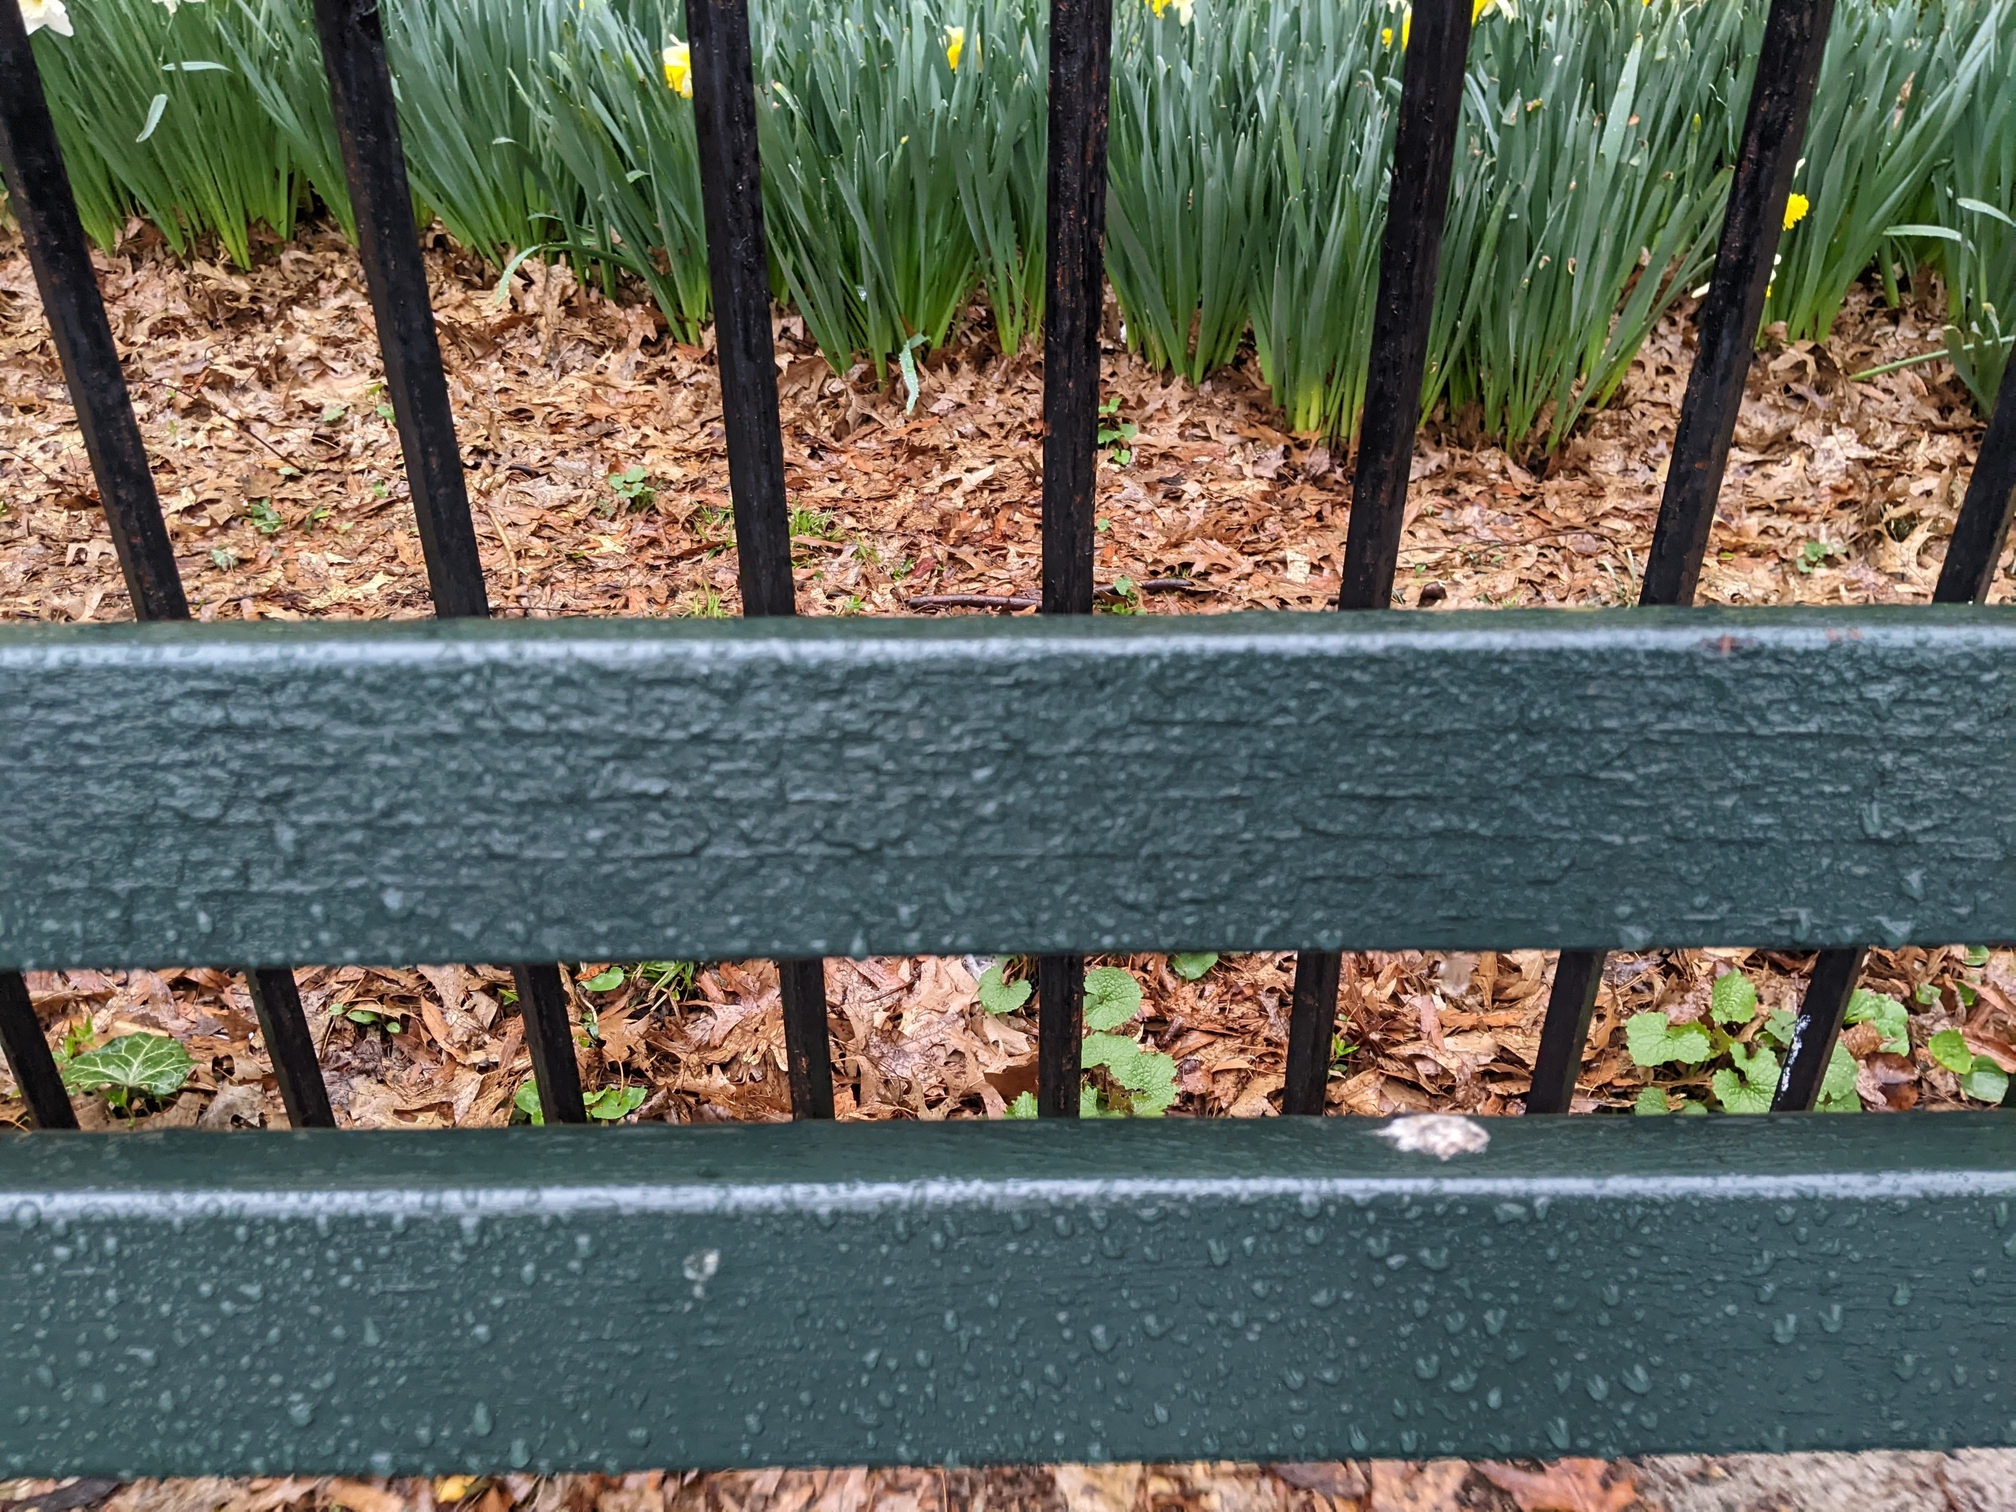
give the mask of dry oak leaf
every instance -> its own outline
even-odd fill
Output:
[[[1365,1477],[1357,1465],[1346,1462],[1285,1462],[1269,1466],[1274,1476],[1293,1488],[1316,1492],[1332,1498],[1354,1498],[1363,1496],[1368,1489]]]
[[[1481,1463],[1477,1468],[1492,1484],[1511,1495],[1521,1512],[1622,1512],[1639,1500],[1635,1483],[1628,1474],[1620,1472],[1616,1481],[1606,1481],[1606,1461],[1587,1458],[1568,1458],[1533,1472],[1502,1463]]]
[[[1393,1461],[1375,1461],[1370,1464],[1371,1512],[1460,1512],[1459,1494],[1470,1468],[1467,1462],[1458,1460],[1438,1460],[1421,1464]]]

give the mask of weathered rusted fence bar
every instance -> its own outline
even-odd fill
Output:
[[[1100,338],[1104,291],[1104,236],[1110,96],[1112,0],[1053,0],[1050,19],[1042,527],[1042,613],[1080,615],[1093,613],[1095,594],[1095,527],[1098,457],[1096,440],[1101,371]],[[1081,956],[1052,953],[1037,960],[1038,1030],[1038,1111],[1044,1117],[1076,1118],[1079,1114],[1085,966]]]

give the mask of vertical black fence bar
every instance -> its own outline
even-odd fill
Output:
[[[9,186],[12,212],[20,228],[101,497],[122,572],[140,618],[185,618],[188,610],[158,498],[30,44],[17,6],[0,9],[0,164]]]
[[[0,5],[0,160],[99,490],[115,549],[138,620],[186,620],[188,605],[96,277],[19,8]],[[260,1011],[270,1056],[290,1119],[297,1127],[331,1123],[326,1092],[293,979],[283,971],[265,972],[270,1011]],[[31,1045],[23,1032],[35,1026],[32,1013],[8,1026],[8,1053],[39,1122],[47,1126],[57,1111],[46,1099],[62,1091],[51,1054],[36,1028]],[[0,995],[11,1020],[29,1003],[24,981],[17,973],[0,973]],[[61,1116],[74,1127],[66,1098]]]
[[[316,1049],[292,972],[284,968],[254,969],[247,972],[251,998],[276,1074],[282,1099],[292,1127],[333,1127],[335,1122],[317,1060]],[[295,1074],[277,1074],[282,1065],[295,1069]],[[312,1076],[298,1073],[301,1067],[316,1068]]]
[[[1111,61],[1112,0],[1051,0],[1048,95],[1047,211],[1041,613],[1091,614],[1094,602],[1097,420],[1104,282],[1103,237],[1106,204]],[[1084,960],[1076,956],[1045,956],[1037,962],[1038,1014],[1038,1110],[1041,1117],[1078,1117],[1082,1071]]]
[[[487,616],[488,607],[473,529],[469,528],[466,489],[414,220],[377,0],[315,0],[314,13],[349,192],[357,217],[359,247],[437,613],[444,617]]]
[[[1525,1109],[1529,1113],[1561,1113],[1570,1108],[1607,956],[1603,952],[1563,951],[1558,957]]]
[[[1640,605],[1685,605],[1693,601],[1725,470],[1831,18],[1834,0],[1774,0],[1769,11],[1711,281],[1697,318],[1697,348],[1677,428],[1669,471],[1640,594]],[[1601,952],[1563,952],[1557,965],[1526,1113],[1566,1113],[1572,1100],[1605,955]]]
[[[1697,350],[1683,402],[1666,486],[1641,589],[1641,605],[1683,605],[1693,600],[1735,429],[1833,9],[1833,0],[1773,0],[1767,21],[1711,282],[1697,319]]]
[[[552,963],[514,964],[512,971],[543,1118],[549,1123],[585,1123],[587,1119],[569,1019],[567,987],[560,968]]]
[[[1467,62],[1471,20],[1463,0],[1418,0],[1406,56],[1363,424],[1360,432],[1339,610],[1388,609],[1403,527]],[[1283,1114],[1320,1115],[1324,1111],[1342,960],[1335,952],[1303,952],[1296,963],[1282,1102]]]
[[[24,977],[16,971],[0,972],[0,1046],[37,1126],[42,1129],[76,1129],[77,1120],[59,1071],[34,1011]]]
[[[1868,952],[1863,946],[1824,951],[1811,970],[1792,1031],[1790,1049],[1773,1098],[1772,1111],[1810,1111],[1815,1105],[1841,1028],[1845,1010],[1853,994]]]
[[[2003,550],[2016,497],[2016,382],[2005,381],[1989,424],[1934,593],[1935,603],[1985,602]],[[1806,1111],[1814,1106],[1867,952],[1860,947],[1823,951],[1811,972],[1794,1027],[1791,1048],[1774,1097],[1773,1111]]]
[[[1934,592],[1934,602],[1985,602],[2003,551],[2016,501],[2016,382],[2004,379]]]
[[[687,28],[693,59],[694,106],[741,592],[745,616],[787,616],[796,613],[789,520],[775,364],[748,7],[745,0],[686,0]],[[815,959],[778,962],[793,1113],[798,1119],[833,1117],[832,1069],[823,963]]]
[[[358,223],[358,242],[435,609],[440,618],[487,618],[489,607],[414,214],[377,0],[315,0],[314,15],[346,178]],[[578,1068],[572,1052],[566,986],[556,966],[513,965],[544,1118],[553,1122],[585,1122]]]

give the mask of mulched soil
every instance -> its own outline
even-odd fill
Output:
[[[326,230],[265,251],[252,272],[170,262],[140,227],[100,271],[192,606],[202,619],[411,618],[431,611],[362,285],[351,252]],[[710,351],[668,342],[651,308],[578,286],[566,269],[523,268],[506,288],[438,241],[428,256],[485,569],[500,615],[722,615],[738,611],[718,390]],[[1039,577],[1040,364],[1000,358],[979,321],[924,364],[916,402],[863,367],[836,377],[789,315],[776,324],[800,605],[809,614],[945,612],[945,597],[1033,598]],[[1856,383],[1846,375],[1938,345],[1937,313],[1857,296],[1830,342],[1772,346],[1755,361],[1700,597],[1730,604],[1922,602],[1929,598],[1981,429],[1942,362]],[[1104,383],[1139,429],[1128,464],[1102,468],[1097,570],[1107,609],[1147,614],[1325,606],[1338,589],[1349,501],[1348,459],[1279,430],[1249,358],[1192,390],[1109,348]],[[1654,333],[1619,397],[1554,456],[1513,456],[1440,417],[1419,443],[1396,599],[1412,608],[1633,603],[1690,359],[1685,310]],[[453,966],[305,969],[300,980],[340,1122],[367,1127],[503,1124],[530,1069],[502,970]],[[1332,1111],[1377,1115],[1426,1108],[1516,1114],[1537,1043],[1551,961],[1539,952],[1445,956],[1407,952],[1347,957]],[[0,243],[0,619],[118,621],[131,613],[19,242]],[[627,974],[612,992],[583,987],[611,962],[575,972],[584,1084],[643,1087],[642,1121],[781,1119],[788,1109],[776,975],[764,962],[706,963],[696,974]],[[980,1011],[975,959],[885,959],[827,964],[842,1117],[994,1117],[1034,1080],[1033,1017]],[[285,1120],[242,979],[194,965],[178,971],[34,973],[29,985],[48,1031],[79,1047],[139,1029],[179,1036],[198,1062],[190,1087],[139,1125],[278,1126]],[[1266,1116],[1278,1105],[1292,961],[1251,954],[1184,982],[1158,956],[1115,958],[1143,983],[1145,1036],[1180,1063],[1179,1115]],[[1108,1506],[1042,1472],[838,1472],[478,1484],[470,1505],[578,1507]],[[1957,1083],[1923,1048],[1938,1029],[1960,1027],[1976,1053],[2016,1072],[2016,953],[1874,952],[1867,983],[1911,1004],[1911,1055],[1885,1054],[1873,1034],[1851,1034],[1866,1109],[1961,1106]],[[1698,1017],[1717,972],[1742,968],[1770,1008],[1796,1006],[1809,956],[1708,949],[1611,958],[1577,1108],[1627,1108],[1648,1078],[1625,1054],[1621,1022],[1648,1007]],[[1326,1488],[1272,1472],[1211,1470],[1209,1499],[1182,1467],[1139,1472],[1113,1506],[1525,1506],[1474,1467],[1438,1502],[1373,1467]],[[327,1483],[180,1483],[118,1492],[120,1508],[332,1504]],[[344,1491],[362,1512],[433,1503],[438,1490],[416,1482]],[[0,1126],[26,1117],[0,1069]],[[1661,1083],[1699,1095],[1707,1078],[1661,1075]],[[125,1120],[79,1100],[97,1127]]]

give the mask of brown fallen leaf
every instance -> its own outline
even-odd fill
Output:
[[[1469,1463],[1458,1460],[1438,1460],[1421,1464],[1393,1461],[1373,1461],[1370,1466],[1371,1512],[1459,1512],[1458,1494],[1469,1473]]]
[[[1366,1478],[1358,1466],[1345,1462],[1290,1462],[1273,1464],[1270,1468],[1276,1477],[1291,1487],[1337,1498],[1352,1498],[1364,1496],[1368,1489]]]
[[[331,1506],[345,1508],[352,1512],[407,1512],[407,1500],[397,1493],[362,1481],[338,1479],[328,1482],[326,1492]]]
[[[1905,1111],[1916,1105],[1919,1095],[1916,1070],[1910,1061],[1897,1055],[1880,1053],[1869,1056],[1858,1064],[1856,1091],[1865,1107],[1885,1111]]]
[[[1535,1472],[1500,1463],[1480,1463],[1477,1468],[1492,1484],[1511,1495],[1521,1512],[1622,1512],[1638,1500],[1636,1485],[1628,1472],[1618,1471],[1616,1480],[1608,1479],[1606,1461],[1586,1458],[1568,1458]]]

